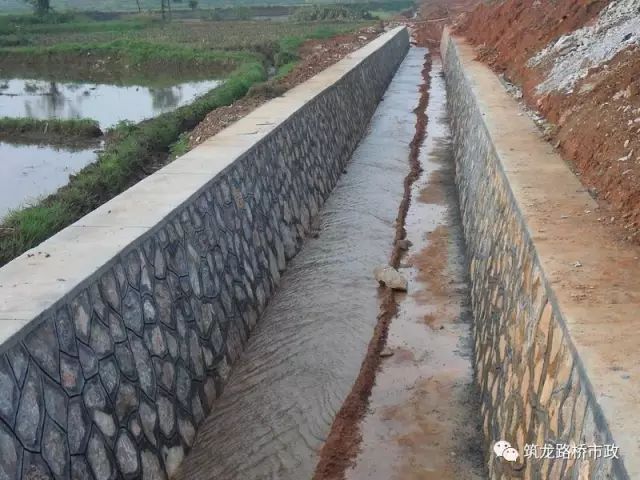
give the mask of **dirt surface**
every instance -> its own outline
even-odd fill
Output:
[[[336,480],[345,478],[345,471],[354,461],[359,451],[362,438],[361,431],[361,422],[366,413],[369,401],[381,360],[381,353],[385,346],[390,323],[397,313],[398,309],[395,292],[389,288],[381,287],[382,300],[378,320],[358,377],[352,389],[335,418],[329,435],[320,453],[320,457],[313,480]],[[417,116],[415,135],[410,144],[409,171],[404,183],[404,195],[398,211],[394,247],[391,253],[389,264],[397,268],[405,251],[400,241],[406,238],[405,221],[411,198],[411,186],[418,177],[421,171],[418,157],[425,133],[427,121],[426,110],[429,97],[429,82],[430,58],[426,57],[422,73],[424,81],[420,88],[420,99],[415,111]]]
[[[442,32],[445,26],[454,22],[461,14],[472,11],[478,0],[424,0],[421,4],[419,8],[415,19],[408,23],[416,40],[418,45],[429,48],[432,53],[437,53],[439,49]]]
[[[310,40],[304,43],[299,52],[301,59],[292,71],[280,79],[275,79],[262,86],[253,88],[248,95],[229,106],[219,108],[211,112],[207,116],[189,135],[189,147],[194,147],[246,115],[275,96],[280,95],[289,89],[309,79],[318,73],[342,59],[348,54],[362,47],[383,32],[383,26],[375,26],[362,29],[352,34],[344,34],[332,38],[319,40]]]
[[[619,240],[640,244],[640,48],[631,44],[609,61],[594,67],[568,91],[541,91],[539,86],[553,67],[553,60],[533,65],[529,60],[546,47],[553,46],[561,36],[596,22],[611,0],[560,0],[556,2],[541,2],[537,0],[507,0],[482,5],[458,21],[456,33],[464,36],[478,47],[478,57],[521,89],[522,99],[528,106],[542,115],[544,132],[599,204],[600,208],[600,221],[607,224]],[[640,34],[631,31],[618,40],[623,42],[629,36]],[[567,54],[557,47],[558,52],[554,60]]]

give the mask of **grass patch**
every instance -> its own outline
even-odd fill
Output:
[[[303,37],[321,26],[337,32],[353,30],[372,23],[367,21],[296,22],[242,21],[208,21],[184,22],[176,20],[168,23],[152,22],[145,28],[118,31],[110,29],[87,31],[78,31],[39,33],[25,33],[21,35],[29,42],[23,45],[51,46],[59,44],[105,44],[116,40],[151,43],[157,45],[179,45],[208,50],[259,50],[266,45],[277,44],[282,37],[289,36]],[[110,21],[104,24],[114,23]]]
[[[188,132],[184,132],[180,134],[180,135],[177,141],[170,145],[169,149],[171,160],[174,160],[179,157],[185,154],[189,151],[189,136]]]
[[[159,22],[150,18],[148,19],[122,20],[102,22],[92,21],[85,21],[62,23],[52,23],[30,24],[10,23],[0,22],[0,35],[20,34],[24,35],[31,34],[53,34],[70,33],[107,32],[126,32],[148,28]]]
[[[254,61],[239,67],[222,85],[197,99],[192,103],[136,125],[125,123],[119,125],[111,133],[112,140],[108,142],[104,151],[100,153],[96,162],[86,167],[70,179],[69,184],[43,200],[39,204],[10,213],[0,227],[0,266],[48,238],[123,191],[144,176],[146,171],[150,170],[159,157],[165,157],[171,148],[177,153],[181,147],[175,145],[181,134],[195,127],[213,109],[230,104],[237,99],[245,95],[252,85],[265,79],[265,70],[261,63]]]
[[[158,45],[148,42],[122,39],[104,43],[64,43],[51,46],[24,46],[12,48],[6,47],[0,49],[0,63],[7,76],[44,79],[52,81],[79,81],[99,83],[114,83],[124,85],[170,85],[183,81],[209,79],[215,76],[224,76],[242,64],[263,60],[263,55],[250,51],[226,51],[198,48],[186,45]]]
[[[347,29],[342,26],[342,28],[331,25],[320,25],[302,35],[296,36],[284,36],[278,43],[277,51],[274,56],[274,64],[278,70],[277,75],[285,75],[292,70],[298,60],[299,60],[298,51],[306,39],[327,39],[342,33],[353,30],[353,27]]]
[[[64,137],[72,139],[80,139],[95,138],[101,136],[102,132],[97,121],[90,119],[50,119],[42,120],[30,118],[18,118],[2,117],[0,120],[0,138],[9,138],[15,136],[24,137],[24,136],[41,138],[45,139],[49,136],[53,136]]]
[[[43,57],[55,62],[57,56],[73,57],[92,56],[96,57],[115,56],[128,61],[137,65],[159,61],[166,62],[184,63],[195,62],[199,64],[207,63],[212,64],[234,62],[239,63],[256,58],[254,54],[249,52],[234,52],[198,49],[186,46],[176,45],[165,45],[160,48],[155,44],[142,41],[116,40],[111,42],[91,44],[63,43],[47,47],[34,46],[0,49],[0,61],[3,56],[13,55],[22,56],[32,60]],[[91,60],[95,62],[95,58]]]
[[[341,20],[370,20],[372,17],[365,5],[358,8],[343,6],[345,5],[311,5],[298,8],[293,14],[293,19],[297,21]]]
[[[40,243],[128,188],[163,164],[188,151],[187,132],[193,129],[212,110],[230,104],[247,94],[253,85],[255,94],[277,95],[273,85],[260,84],[266,80],[264,58],[274,58],[279,76],[290,72],[298,58],[298,49],[307,38],[326,38],[367,25],[362,22],[310,23],[237,22],[205,22],[190,24],[173,23],[126,31],[52,32],[58,26],[32,27],[49,29],[47,33],[37,34],[32,32],[26,39],[32,45],[0,48],[0,65],[24,68],[25,61],[32,66],[45,66],[50,76],[74,69],[85,75],[96,72],[98,63],[103,64],[98,74],[104,76],[120,67],[130,73],[148,72],[152,74],[203,71],[212,77],[212,71],[221,66],[233,71],[222,85],[200,97],[190,104],[138,124],[122,123],[108,132],[105,148],[98,156],[97,161],[71,177],[68,184],[35,205],[11,212],[0,225],[0,266]],[[96,75],[79,78],[97,80]]]
[[[296,61],[291,61],[287,63],[278,67],[277,72],[275,78],[279,79],[285,76],[290,73],[294,69],[298,62]]]

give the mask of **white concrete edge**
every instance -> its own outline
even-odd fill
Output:
[[[0,345],[25,328],[34,319],[82,287],[86,281],[110,267],[122,251],[137,243],[147,232],[162,225],[166,218],[197,195],[245,154],[302,108],[360,65],[365,59],[383,47],[403,31],[406,27],[395,27],[305,82],[263,105],[207,140],[199,146],[128,189],[34,248],[21,255],[0,269]]]

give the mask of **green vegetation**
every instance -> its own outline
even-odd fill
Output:
[[[126,11],[133,12],[154,10],[159,11],[161,7],[161,2],[157,0],[51,0],[51,7],[57,11],[88,11],[119,12]],[[286,6],[298,6],[304,3],[300,0],[280,0],[273,2],[262,0],[235,0],[231,5],[247,7],[262,7],[271,5]],[[3,0],[3,9],[8,12],[26,12],[30,10],[30,5],[22,0]],[[229,0],[199,0],[199,7],[203,9],[226,7],[230,5]],[[173,0],[171,5],[172,11],[189,8],[187,3]],[[379,3],[404,5],[410,3],[405,0],[390,0],[392,1],[368,2],[363,3],[379,4]],[[313,3],[324,4],[332,4],[339,3],[334,0],[317,0]],[[406,7],[394,7],[398,10]],[[370,7],[378,9],[378,7]]]
[[[307,33],[301,36],[288,36],[282,37],[278,43],[274,57],[274,64],[278,70],[277,74],[282,76],[292,70],[299,58],[298,51],[305,40],[312,39],[325,39],[330,38],[344,32],[347,29],[341,28],[336,28],[330,25],[322,25]]]
[[[189,151],[189,136],[188,132],[184,132],[180,134],[180,135],[177,141],[170,145],[169,149],[171,160],[175,159],[183,155]]]
[[[33,206],[11,212],[0,226],[0,266],[64,228],[188,149],[188,133],[213,109],[228,105],[245,95],[275,96],[282,93],[275,81],[266,81],[266,67],[272,65],[277,68],[276,79],[291,71],[298,59],[298,50],[306,38],[326,38],[370,24],[366,21],[340,18],[334,21],[298,21],[273,23],[264,21],[230,21],[162,22],[152,16],[140,15],[97,21],[83,14],[59,14],[55,12],[39,16],[0,17],[0,64],[4,74],[25,78],[72,79],[85,81],[129,83],[136,82],[140,75],[158,78],[164,74],[176,79],[210,78],[221,72],[230,72],[222,85],[187,105],[138,124],[122,123],[107,133],[107,143],[95,162],[71,177],[69,184]],[[1,119],[0,130],[44,132],[44,124],[28,119]],[[48,120],[47,133],[59,131],[61,136],[70,136],[90,127],[87,120],[77,120],[75,124]],[[234,15],[245,16],[249,9],[237,8]],[[199,8],[207,2],[200,0]]]
[[[116,58],[121,61],[125,61],[138,67],[159,62],[177,64],[188,64],[191,69],[203,65],[208,66],[238,64],[255,58],[254,54],[247,52],[224,52],[212,50],[200,50],[190,47],[178,45],[166,45],[161,48],[152,43],[139,41],[116,40],[108,43],[84,44],[59,44],[48,47],[28,47],[6,48],[0,49],[0,61],[3,61],[3,57],[19,57],[28,58],[32,63],[42,57],[52,62],[56,62],[59,57],[71,57],[75,58],[92,57],[91,61],[95,63],[95,58],[107,57]]]
[[[68,26],[51,26],[54,28],[69,29],[64,31],[52,31],[37,33],[11,27],[4,27],[0,21],[0,39],[2,28],[10,35],[21,35],[29,40],[28,45],[43,47],[64,44],[107,44],[115,41],[126,42],[145,42],[163,46],[183,46],[197,49],[230,50],[244,50],[263,51],[264,47],[275,44],[284,36],[305,36],[319,27],[330,29],[338,33],[352,30],[371,23],[366,21],[299,22],[237,21],[216,21],[206,20],[186,22],[176,20],[166,23],[156,20],[142,18],[134,20],[114,20],[106,22],[80,22],[83,28],[76,30]],[[127,25],[134,26],[127,30]]]
[[[0,266],[72,223],[130,186],[158,163],[158,156],[163,158],[182,133],[195,127],[211,110],[231,103],[246,94],[250,86],[265,79],[264,67],[257,61],[240,66],[220,87],[199,98],[191,104],[136,125],[125,123],[118,126],[110,134],[113,139],[99,155],[97,162],[88,166],[71,178],[69,184],[36,205],[12,212],[5,219],[0,231]]]
[[[345,6],[339,5],[329,6],[313,5],[303,7],[296,10],[293,15],[293,19],[300,22],[334,20],[359,20],[363,19],[368,20],[373,18],[370,12],[364,6],[360,8],[348,8]]]
[[[44,139],[50,137],[63,137],[69,139],[82,139],[95,138],[101,136],[102,132],[97,121],[90,119],[51,119],[41,120],[30,118],[16,118],[2,117],[0,120],[0,138],[10,138],[14,136],[38,139]]]
[[[36,14],[40,15],[48,13],[50,9],[50,4],[49,0],[25,0],[26,3],[32,6]]]

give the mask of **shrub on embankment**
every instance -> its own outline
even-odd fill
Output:
[[[0,120],[0,139],[5,140],[10,140],[31,139],[35,141],[54,139],[75,140],[93,139],[101,136],[102,132],[97,121],[92,119],[43,119],[2,117]]]
[[[123,191],[166,161],[168,151],[181,133],[193,128],[213,109],[230,104],[246,94],[251,85],[265,79],[265,68],[254,56],[254,61],[243,64],[219,87],[200,97],[190,104],[135,125],[121,124],[110,133],[110,140],[96,162],[88,166],[70,178],[69,184],[35,205],[10,213],[0,227],[0,267],[28,249],[35,246]]]

